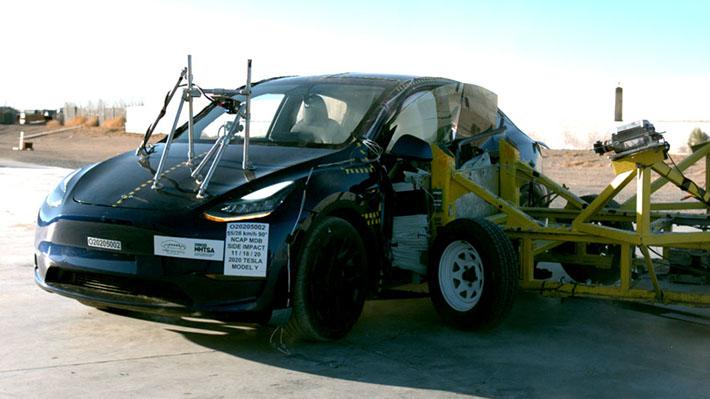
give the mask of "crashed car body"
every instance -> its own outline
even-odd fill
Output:
[[[431,162],[430,146],[437,146],[463,162],[485,154],[489,164],[495,164],[497,141],[504,139],[516,145],[523,160],[539,168],[540,152],[538,145],[515,126],[497,107],[495,95],[481,88],[441,78],[344,74],[327,76],[278,78],[256,83],[252,88],[249,158],[253,168],[242,169],[243,143],[241,136],[232,141],[219,162],[205,196],[196,196],[200,184],[190,176],[195,165],[235,121],[235,115],[212,103],[194,117],[195,161],[187,161],[188,125],[178,127],[158,189],[151,188],[165,141],[156,144],[147,154],[126,153],[73,171],[50,193],[39,211],[35,248],[35,280],[43,289],[79,300],[91,306],[266,322],[284,308],[310,338],[335,338],[345,335],[358,318],[366,295],[373,298],[389,286],[412,281],[412,274],[426,276],[426,254],[430,239],[431,215],[436,196],[426,184],[411,184],[412,175],[425,181]],[[423,221],[418,252],[408,251],[406,236],[413,226],[397,222],[414,215]],[[479,122],[468,110],[483,98],[490,123]],[[466,88],[479,89],[479,97],[467,97]],[[461,151],[461,138],[470,142],[469,151]]]

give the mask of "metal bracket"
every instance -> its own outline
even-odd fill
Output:
[[[240,131],[244,130],[242,169],[247,170],[254,169],[249,160],[250,107],[251,95],[251,58],[247,64],[247,80],[244,89],[235,90],[229,89],[201,89],[193,82],[192,57],[188,54],[188,65],[182,72],[177,84],[167,97],[160,116],[149,129],[137,154],[148,154],[145,144],[173,97],[183,78],[187,77],[188,82],[187,87],[183,90],[171,130],[166,140],[153,180],[152,189],[157,189],[161,187],[160,180],[163,176],[166,162],[184,104],[188,102],[188,145],[187,164],[192,165],[195,157],[194,152],[194,119],[193,98],[199,98],[204,93],[207,98],[215,102],[209,95],[213,95],[231,98],[237,95],[243,95],[247,99],[239,105],[238,101],[231,106],[239,106],[235,116],[235,121],[231,124],[229,132],[223,136],[218,138],[202,160],[192,172],[191,176],[199,185],[196,198],[205,198],[206,191],[226,148]],[[200,174],[211,160],[211,163],[203,179]],[[238,122],[240,118],[244,120],[243,125]]]

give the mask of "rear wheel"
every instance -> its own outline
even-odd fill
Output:
[[[516,254],[510,240],[498,226],[484,219],[459,219],[452,222],[441,230],[434,244],[432,262],[429,268],[429,288],[434,306],[444,321],[460,328],[490,328],[501,322],[511,309],[517,288],[519,271]]]
[[[293,302],[294,310],[287,329],[297,338],[321,341],[341,338],[349,332],[361,314],[367,290],[367,264],[364,244],[357,230],[345,220],[337,217],[327,217],[314,226],[308,234],[299,259],[295,282]]]

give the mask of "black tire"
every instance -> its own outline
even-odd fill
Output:
[[[362,311],[367,292],[367,264],[366,253],[363,241],[358,232],[349,222],[337,217],[327,217],[316,224],[307,234],[298,262],[293,295],[293,312],[288,324],[287,329],[293,338],[315,341],[335,340],[344,337],[352,328],[358,319]]]
[[[531,181],[521,186],[520,191],[520,198],[519,202],[520,206],[527,207],[548,207],[549,205],[546,200],[548,194],[545,186]]]
[[[586,253],[594,255],[604,255],[612,257],[612,266],[608,269],[603,269],[588,265],[569,263],[561,263],[563,270],[576,282],[583,283],[589,281],[593,283],[608,284],[615,282],[620,278],[620,270],[621,248],[617,245],[593,243],[587,244]],[[633,224],[630,222],[602,222],[601,225],[621,229],[633,231]],[[566,243],[554,249],[560,253],[571,254],[575,253],[575,243]],[[609,200],[606,205],[607,208],[614,209],[618,209],[621,205],[613,200]],[[598,195],[593,194],[589,195],[579,197],[590,204]],[[566,208],[570,208],[569,204]]]
[[[509,239],[498,226],[484,219],[457,219],[441,229],[434,243],[428,275],[429,289],[434,306],[442,319],[447,323],[459,328],[468,329],[486,329],[494,327],[502,321],[512,308],[518,285],[519,269],[516,253]],[[467,265],[459,262],[466,262],[467,255],[471,257]]]

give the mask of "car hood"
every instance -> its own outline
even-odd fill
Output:
[[[249,156],[254,169],[249,171],[242,170],[242,145],[233,144],[227,148],[211,180],[207,192],[209,197],[202,199],[195,198],[199,185],[190,176],[192,169],[186,162],[187,145],[182,143],[174,143],[165,164],[163,176],[159,179],[160,189],[151,189],[153,178],[162,154],[163,144],[156,145],[154,153],[142,159],[131,152],[123,154],[100,163],[90,169],[76,182],[71,192],[72,197],[76,202],[94,205],[142,209],[177,209],[194,208],[237,187],[285,168],[332,154],[336,150],[295,147],[268,146],[251,144]],[[206,144],[195,144],[195,153],[198,158],[194,164],[199,162],[212,145]],[[201,171],[204,176],[207,171],[209,164]]]

